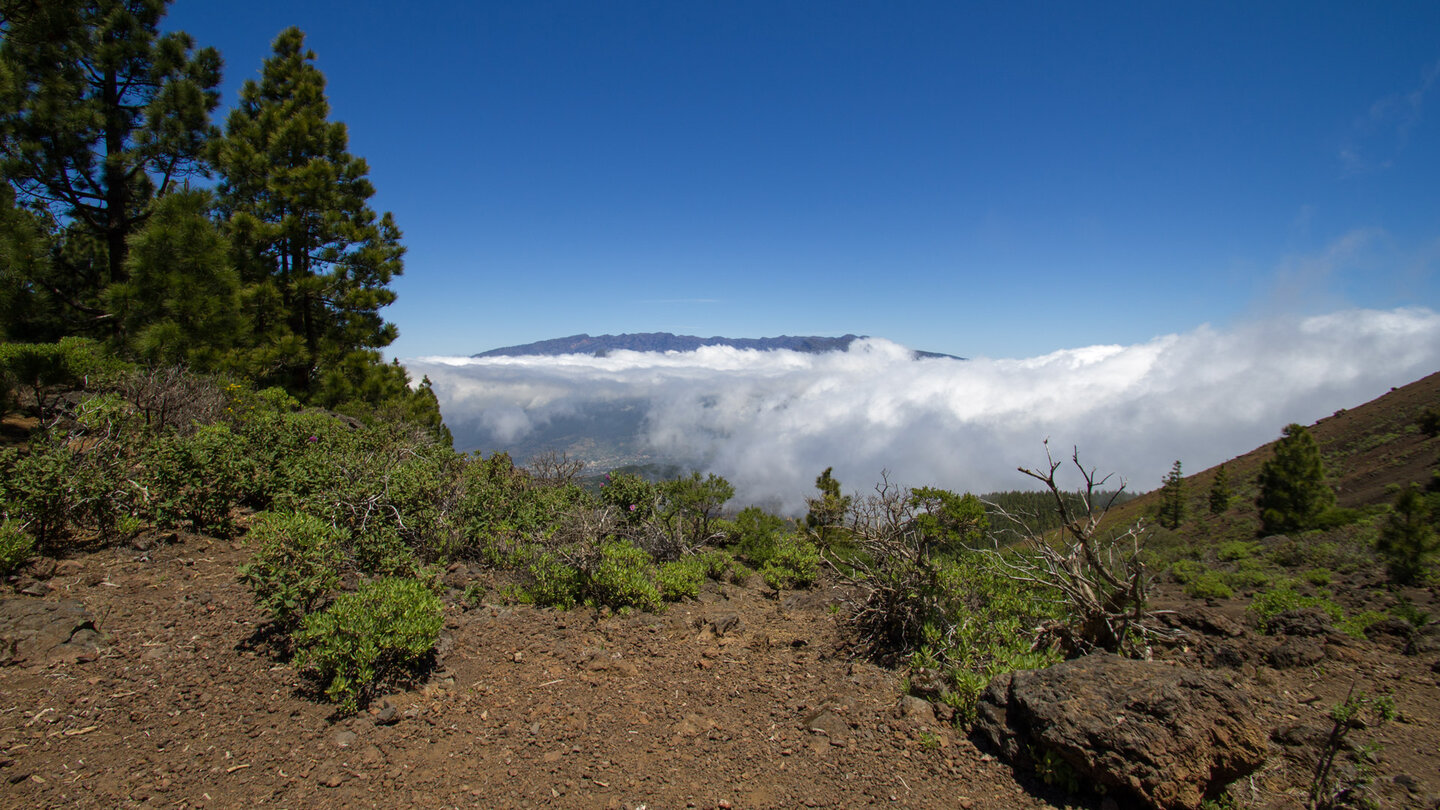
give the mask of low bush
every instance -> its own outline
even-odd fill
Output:
[[[606,542],[599,547],[599,561],[590,579],[588,590],[591,600],[598,606],[607,606],[615,609],[636,608],[658,612],[662,607],[662,594],[654,579],[655,568],[650,555],[627,540]]]
[[[1221,543],[1217,550],[1217,556],[1219,560],[1229,562],[1247,559],[1255,556],[1261,552],[1261,546],[1258,542],[1235,540]]]
[[[774,554],[760,567],[760,574],[766,584],[778,591],[786,588],[807,587],[814,583],[819,573],[820,554],[816,546],[799,535],[783,535],[777,542]]]
[[[257,604],[276,625],[285,630],[298,626],[305,616],[319,607],[338,584],[344,555],[341,536],[333,527],[316,517],[302,513],[261,513],[253,524],[249,535],[260,545],[250,562],[239,568],[240,579],[251,588]]]
[[[579,603],[583,597],[581,573],[551,552],[542,552],[528,565],[529,585],[520,591],[521,599],[538,605],[569,609]]]
[[[1279,587],[1257,594],[1248,609],[1255,617],[1262,632],[1269,632],[1269,622],[1277,616],[1289,611],[1307,608],[1316,608],[1327,614],[1335,622],[1340,622],[1344,615],[1343,609],[1326,595],[1305,596],[1288,585]]]
[[[34,556],[36,542],[16,521],[4,520],[0,525],[0,576],[6,576],[24,565]]]
[[[1059,607],[1040,589],[1007,576],[998,560],[987,555],[967,555],[941,568],[940,586],[950,597],[947,616],[926,628],[927,642],[911,659],[911,667],[932,666],[944,671],[949,689],[941,698],[955,710],[955,723],[967,727],[974,721],[977,699],[995,676],[1006,672],[1041,668],[1060,661],[1061,653],[1052,646],[1038,649],[1033,647],[1035,627],[1059,617]]]
[[[1225,581],[1224,577],[1220,572],[1212,571],[1206,571],[1188,580],[1185,584],[1185,593],[1190,597],[1202,599],[1227,599],[1233,597],[1233,590]]]
[[[342,713],[353,713],[366,701],[377,683],[415,668],[432,652],[443,624],[443,608],[437,595],[422,583],[412,579],[384,578],[365,583],[357,593],[341,595],[324,611],[307,616],[295,637],[297,667],[317,678],[327,698],[338,705]]]
[[[143,456],[144,476],[151,514],[159,527],[171,527],[187,521],[196,532],[228,537],[234,532],[230,512],[242,499],[253,472],[245,442],[224,424],[214,424],[201,427],[190,435],[171,434],[163,435],[148,446]]]
[[[696,560],[701,567],[705,577],[721,582],[729,581],[738,584],[744,581],[748,572],[729,552],[722,549],[712,549],[694,556]]]
[[[693,555],[659,565],[656,575],[656,580],[662,599],[668,603],[696,597],[707,573],[705,563],[698,557]]]

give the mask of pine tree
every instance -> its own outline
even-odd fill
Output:
[[[1377,551],[1386,559],[1391,578],[1400,585],[1416,584],[1424,579],[1440,548],[1440,537],[1436,531],[1434,513],[1417,485],[1412,485],[1399,494],[1377,541]]]
[[[1233,497],[1233,493],[1229,478],[1228,468],[1222,463],[1213,479],[1209,495],[1209,509],[1212,514],[1222,514],[1227,510]]]
[[[212,200],[209,192],[188,190],[169,194],[157,202],[149,219],[132,238],[127,262],[128,280],[107,290],[107,307],[122,319],[136,355],[153,363],[184,364],[199,371],[210,371],[222,366],[227,349],[237,344],[241,331],[237,297],[239,282],[229,263],[228,244],[210,214]]]
[[[115,324],[98,300],[102,288],[127,278],[127,241],[149,215],[153,200],[187,177],[205,173],[201,155],[213,130],[209,118],[219,99],[221,56],[212,48],[196,50],[194,40],[182,32],[159,34],[158,25],[170,0],[8,0],[0,8],[4,42],[0,49],[0,169],[20,204],[43,214],[54,242],[52,273],[28,280],[45,291],[53,303],[62,304],[73,325]]]
[[[331,406],[352,398],[370,399],[366,387],[392,388],[398,380],[376,351],[392,342],[399,332],[378,313],[396,297],[386,285],[403,270],[401,236],[389,212],[380,217],[367,205],[374,192],[364,160],[349,154],[346,125],[330,121],[325,79],[298,28],[281,32],[258,80],[247,81],[212,156],[223,177],[219,187],[222,212],[228,217],[236,261],[245,288],[243,298],[256,346],[251,365],[303,398]],[[383,380],[354,380],[356,370]]]
[[[1159,521],[1163,527],[1173,530],[1178,529],[1184,519],[1185,508],[1184,499],[1184,485],[1181,461],[1175,460],[1171,470],[1162,481]]]
[[[814,534],[817,542],[822,549],[829,549],[834,543],[851,501],[850,497],[841,495],[841,483],[832,476],[833,468],[827,467],[815,482],[815,487],[821,493],[819,497],[807,499],[808,510],[805,521],[807,529]]]
[[[1284,429],[1282,438],[1276,444],[1273,458],[1263,465],[1258,481],[1260,490],[1257,503],[1261,516],[1263,534],[1273,534],[1317,528],[1324,514],[1335,505],[1335,495],[1326,483],[1324,466],[1319,447],[1308,430],[1299,424],[1291,424]]]

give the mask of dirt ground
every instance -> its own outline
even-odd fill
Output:
[[[916,807],[1005,808],[1099,805],[1100,799],[1069,799],[1034,780],[1018,781],[1010,769],[925,712],[901,713],[901,674],[848,658],[826,587],[776,597],[755,578],[748,587],[710,584],[698,600],[675,605],[663,614],[614,615],[487,603],[468,610],[452,599],[436,666],[423,682],[378,700],[360,716],[336,720],[259,634],[263,621],[234,572],[250,553],[244,543],[182,537],[145,549],[109,549],[49,564],[6,588],[4,610],[79,601],[100,633],[98,648],[75,643],[0,668],[0,803],[8,807],[626,807]],[[1438,652],[1403,656],[1395,640],[1324,639],[1324,660],[1297,670],[1266,665],[1266,653],[1282,640],[1247,632],[1235,638],[1213,628],[1167,654],[1194,666],[1220,666],[1254,694],[1256,710],[1275,736],[1270,765],[1235,791],[1243,806],[1298,807],[1326,710],[1351,687],[1395,694],[1401,720],[1357,735],[1384,744],[1374,787],[1386,807],[1436,806],[1440,789]],[[457,585],[470,575],[458,569],[448,576]]]

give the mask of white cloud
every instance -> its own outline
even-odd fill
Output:
[[[571,434],[593,422],[632,427],[644,449],[718,472],[735,483],[739,502],[801,503],[819,472],[830,465],[848,489],[867,490],[885,468],[901,483],[981,492],[1025,485],[1015,466],[1039,463],[1047,436],[1060,450],[1078,444],[1083,462],[1128,478],[1134,489],[1152,489],[1177,457],[1191,473],[1272,440],[1288,422],[1308,423],[1339,408],[1353,406],[1440,369],[1440,313],[1418,308],[1388,311],[1350,310],[1317,317],[1277,319],[1226,330],[1204,327],[1130,346],[1090,346],[1024,359],[913,359],[908,349],[881,339],[857,341],[848,352],[816,355],[709,347],[686,353],[615,352],[606,357],[424,358],[407,362],[414,375],[428,374],[456,436],[480,437],[485,452],[538,436],[563,423]]]

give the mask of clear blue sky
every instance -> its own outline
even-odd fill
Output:
[[[369,160],[378,209],[394,211],[410,253],[388,317],[402,330],[392,355],[462,354],[580,332],[667,331],[702,335],[871,334],[917,348],[970,356],[1019,357],[1096,343],[1132,343],[1206,323],[1224,326],[1277,314],[1440,304],[1440,2],[1045,3],[673,1],[375,3],[364,0],[176,0],[166,23],[220,49],[226,62],[223,108],[259,69],[278,31],[299,25],[328,79],[334,118],[350,126],[351,151]]]

